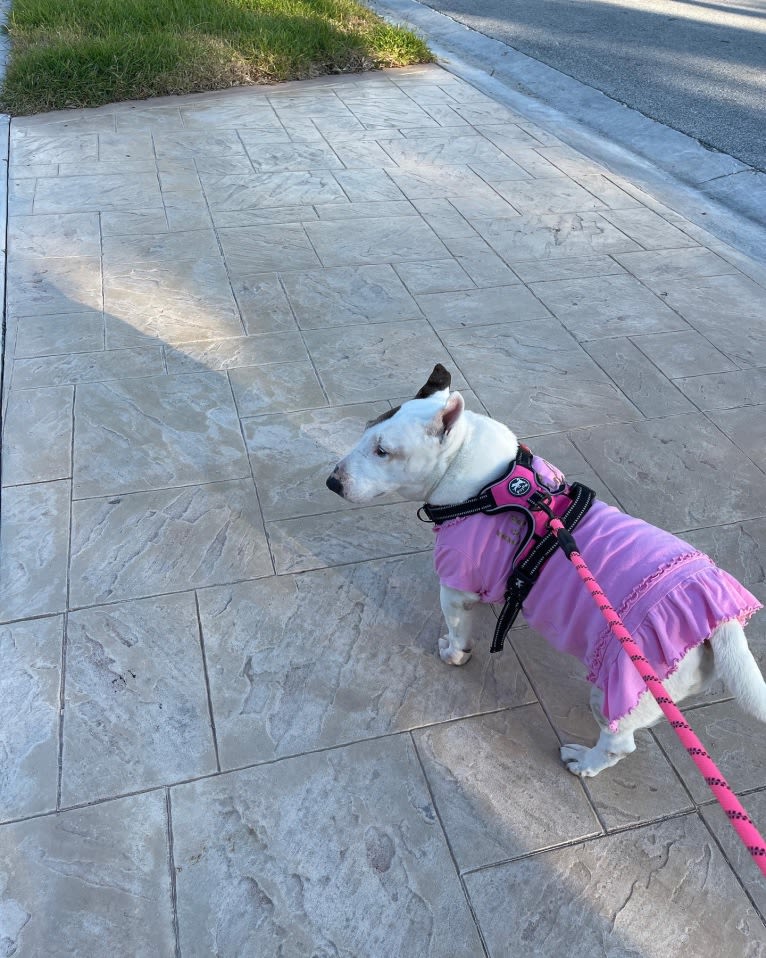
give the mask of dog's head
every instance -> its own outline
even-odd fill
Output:
[[[451,375],[441,364],[437,364],[426,382],[413,399],[369,422],[359,442],[336,466],[326,483],[329,489],[352,502],[366,502],[390,492],[396,492],[407,498],[423,500],[444,474],[454,449],[462,441],[460,425],[465,402],[459,392],[450,392]]]

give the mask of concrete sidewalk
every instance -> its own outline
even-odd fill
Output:
[[[766,598],[766,270],[444,70],[431,66],[32,117],[12,122],[0,623],[0,952],[10,955],[433,958],[536,956],[766,956],[766,886],[666,726],[641,735],[637,753],[596,779],[580,782],[559,764],[559,742],[595,740],[583,671],[520,626],[503,655],[490,657],[486,639],[463,669],[446,667],[435,652],[442,625],[427,529],[408,502],[351,508],[325,489],[324,478],[367,421],[418,388],[435,362],[447,364],[471,406],[506,421],[539,452],[622,508],[679,533]],[[694,704],[691,721],[759,824],[766,830],[766,731],[717,691]],[[758,660],[766,660],[766,614],[748,629]]]

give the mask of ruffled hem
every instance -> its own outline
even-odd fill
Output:
[[[660,566],[631,590],[616,610],[620,618],[624,621],[626,617],[637,601],[645,595],[658,580],[664,577],[682,565],[698,559],[707,560],[711,567],[715,568],[711,559],[699,550],[680,554]],[[601,670],[603,659],[611,638],[611,632],[607,624],[599,635],[589,662],[590,673],[587,680],[594,683]]]
[[[752,616],[763,607],[759,604],[749,607],[735,616],[722,617],[713,627],[709,635],[689,643],[684,647],[674,659],[661,681],[666,681],[677,669],[686,654],[708,639],[724,623],[736,619],[744,628]],[[644,685],[637,693],[633,702],[617,717],[609,721],[608,726],[609,731],[616,732],[621,718],[628,714],[636,708],[641,698],[646,694],[651,694]],[[640,675],[637,670],[635,674]]]
[[[660,594],[649,608],[644,611],[639,607],[635,612],[642,617],[636,622],[626,622],[626,626],[661,681],[671,675],[688,652],[709,638],[719,626],[728,621],[737,620],[743,627],[762,606],[752,594],[726,572],[711,564],[678,581],[671,589]],[[637,705],[641,695],[647,691],[641,677],[616,639],[602,652],[600,672],[592,670],[588,678],[603,691],[603,713],[611,727]],[[683,645],[677,644],[682,637],[689,637]]]

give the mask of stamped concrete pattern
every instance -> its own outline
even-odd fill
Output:
[[[470,958],[481,954],[481,945],[409,735],[403,735],[299,757],[275,764],[178,787],[173,792],[172,807],[179,904],[180,947],[183,954],[203,956],[342,954],[384,954],[405,958],[413,954]]]
[[[211,701],[216,724],[222,766],[228,768],[424,725],[436,716],[446,719],[531,700],[530,688],[514,657],[468,668],[461,676],[457,669],[444,673],[432,652],[442,628],[437,598],[423,601],[421,583],[431,578],[426,554],[350,565],[293,576],[279,576],[234,586],[199,591],[200,616],[207,654]],[[484,609],[484,628],[491,627],[492,616]],[[331,600],[332,614],[324,607]]]
[[[446,667],[435,653],[443,627],[430,553],[433,535],[410,504],[389,496],[365,507],[346,503],[325,489],[324,478],[368,422],[414,393],[436,361],[449,366],[471,409],[491,413],[607,501],[683,535],[766,600],[766,269],[713,239],[632,185],[438,67],[425,66],[12,120],[0,589],[0,952],[15,955],[209,956],[503,958],[510,955],[766,957],[764,884],[666,727],[639,734],[637,753],[595,779],[579,781],[559,765],[559,744],[596,738],[582,666],[558,654],[519,621],[501,657],[487,654],[494,610],[481,608],[477,651],[464,668]],[[763,830],[766,826],[765,731],[718,686],[693,700],[689,715]],[[758,615],[748,630],[755,658],[766,666],[766,617]]]
[[[179,779],[216,771],[216,760],[212,730],[205,692],[203,665],[194,595],[184,593],[84,609],[69,615],[67,637],[68,668],[66,693],[70,708],[62,745],[62,764],[66,771],[62,779],[62,802],[68,805],[166,782],[169,777]]]
[[[650,958],[664,958],[674,942],[683,942],[689,954],[731,954],[754,957],[766,954],[766,943],[756,911],[742,892],[712,836],[694,815],[631,831],[470,875],[465,879],[481,926],[487,929],[486,941],[490,958],[514,954],[515,943],[521,940],[532,954],[553,958],[566,953],[581,956],[601,954],[624,958],[638,954]],[[699,915],[720,915],[720,922],[699,921]],[[597,910],[583,905],[594,898],[600,903]]]
[[[0,773],[0,791],[3,821],[56,809],[56,774],[58,747],[58,722],[63,616],[53,616],[38,619],[22,621],[0,626],[0,647],[3,663],[0,702],[0,742],[4,759]]]
[[[3,878],[3,944],[8,955],[34,955],[56,953],[75,955],[98,955],[108,942],[109,953],[125,958],[173,955],[174,921],[171,904],[171,879],[167,867],[167,809],[162,790],[6,825],[0,851],[0,867]]]

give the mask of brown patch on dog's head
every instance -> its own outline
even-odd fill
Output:
[[[417,399],[424,399],[436,393],[450,388],[451,382],[451,374],[442,364],[436,364],[433,369],[426,383],[418,392],[414,398]]]
[[[419,399],[427,398],[435,393],[449,388],[451,383],[451,375],[447,369],[441,364],[436,364],[433,369],[426,383],[417,393],[414,398]],[[395,407],[386,411],[374,419],[367,422],[364,430],[366,430],[391,418],[401,409],[401,404]]]
[[[400,405],[386,411],[374,419],[367,422],[365,428],[365,430],[370,428],[394,416],[399,410],[401,407]]]

